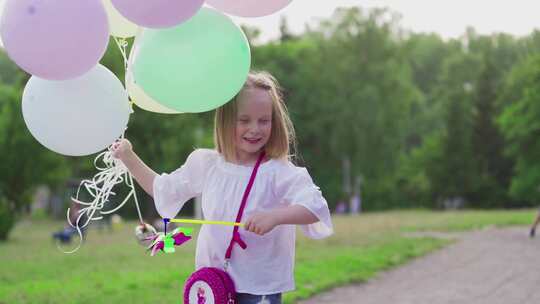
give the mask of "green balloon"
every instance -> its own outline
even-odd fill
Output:
[[[181,112],[194,113],[212,110],[224,104],[230,100],[239,92],[246,80],[250,69],[251,61],[251,56],[249,44],[242,30],[228,17],[210,8],[202,8],[194,17],[178,26],[166,29],[145,29],[137,36],[130,59],[129,67],[133,74],[136,84],[142,88],[151,98],[169,108]]]

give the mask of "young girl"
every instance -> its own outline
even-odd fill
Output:
[[[174,218],[189,199],[202,194],[202,207],[205,220],[235,221],[246,186],[259,155],[264,151],[266,156],[260,166],[247,202],[242,219],[245,225],[240,231],[241,238],[248,245],[244,251],[240,246],[234,246],[227,271],[234,280],[240,304],[261,303],[281,303],[281,294],[294,289],[295,225],[299,225],[307,236],[318,240],[334,233],[327,203],[305,168],[296,167],[289,160],[289,147],[294,145],[294,132],[276,80],[267,73],[250,73],[245,85],[233,100],[216,110],[214,135],[216,150],[198,149],[191,153],[182,167],[169,174],[158,175],[141,161],[133,151],[130,142],[124,139],[116,143],[113,148],[113,155],[122,160],[136,180],[154,199],[157,211],[163,218]],[[198,236],[196,255],[196,268],[209,267],[223,267],[225,254],[234,228],[212,225],[203,225]]]

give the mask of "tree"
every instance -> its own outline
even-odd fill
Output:
[[[444,108],[441,101],[437,96],[438,84],[440,80],[445,60],[453,55],[461,52],[462,45],[458,41],[452,40],[448,42],[443,41],[442,38],[435,34],[411,34],[403,43],[402,47],[409,64],[415,86],[418,88],[420,96],[416,98],[411,106],[410,121],[406,144],[407,150],[412,149],[421,145],[426,137],[431,136],[432,133],[443,129],[444,125],[441,118],[444,112]]]
[[[65,158],[50,151],[39,144],[30,134],[27,129],[22,116],[20,90],[12,87],[0,86],[0,147],[3,147],[0,151],[0,181],[0,209],[4,209],[0,213],[5,217],[0,220],[14,224],[13,218],[25,208],[30,202],[31,196],[36,186],[42,184],[47,184],[53,188],[63,184],[66,178],[71,174]],[[0,239],[7,238],[7,233],[13,226],[4,224],[0,228],[5,231],[0,231]]]
[[[247,38],[250,45],[256,45],[260,36],[261,32],[258,28],[245,25],[242,25],[241,28],[244,33],[245,33],[246,37]]]
[[[430,183],[432,201],[441,202],[446,199],[459,197],[469,200],[476,189],[476,172],[474,168],[474,154],[472,142],[473,109],[472,104],[473,93],[478,67],[481,61],[479,57],[469,53],[457,53],[446,59],[444,63],[442,73],[436,91],[436,97],[443,106],[443,114],[441,118],[445,127],[440,132],[436,132],[420,155],[425,158],[422,163],[426,164],[424,171]]]
[[[279,27],[280,33],[280,41],[282,42],[286,42],[294,39],[295,37],[291,32],[289,28],[288,22],[286,17],[284,16],[283,15],[280,19],[280,23]]]
[[[307,164],[318,164],[309,170],[324,187],[332,201],[341,196],[341,181],[337,178],[344,157],[351,160],[353,175],[363,175],[365,181],[366,197],[370,202],[370,208],[383,208],[392,204],[395,193],[392,189],[400,153],[404,147],[411,102],[420,96],[412,81],[406,60],[399,48],[399,40],[396,21],[388,16],[389,12],[385,10],[374,10],[365,13],[358,8],[337,10],[332,19],[324,22],[316,29],[300,38],[281,43],[272,43],[254,49],[254,62],[273,73],[287,90],[286,99],[296,126],[302,154]]]
[[[505,86],[505,96],[511,96],[515,99],[503,101],[507,105],[498,120],[504,135],[508,141],[506,152],[515,158],[516,162],[510,188],[510,195],[528,205],[536,203],[540,200],[540,143],[538,139],[540,135],[540,89],[537,84],[540,79],[540,55],[535,55],[517,66],[512,72]]]
[[[477,180],[478,188],[473,198],[477,207],[501,207],[505,206],[508,200],[507,194],[510,182],[512,165],[512,161],[504,156],[504,151],[505,141],[496,123],[496,119],[500,111],[496,104],[498,93],[498,89],[502,81],[502,72],[498,68],[489,52],[483,56],[485,56],[483,68],[478,79],[473,99],[473,133],[472,137],[473,143],[475,166],[477,172],[478,182]]]

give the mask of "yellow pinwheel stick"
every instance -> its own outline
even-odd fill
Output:
[[[221,221],[212,221],[204,220],[184,219],[170,219],[170,222],[178,223],[197,224],[206,224],[217,225],[236,226],[242,227],[245,225],[242,223],[231,222]]]

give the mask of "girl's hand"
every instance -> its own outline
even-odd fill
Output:
[[[263,235],[269,232],[275,228],[278,224],[277,218],[274,213],[270,212],[262,212],[251,215],[248,219],[244,224],[244,229],[251,232],[255,233],[259,235]]]
[[[132,145],[129,140],[125,139],[120,139],[113,144],[111,149],[112,153],[112,156],[116,158],[121,160],[125,160],[127,158],[133,153],[132,146]]]

